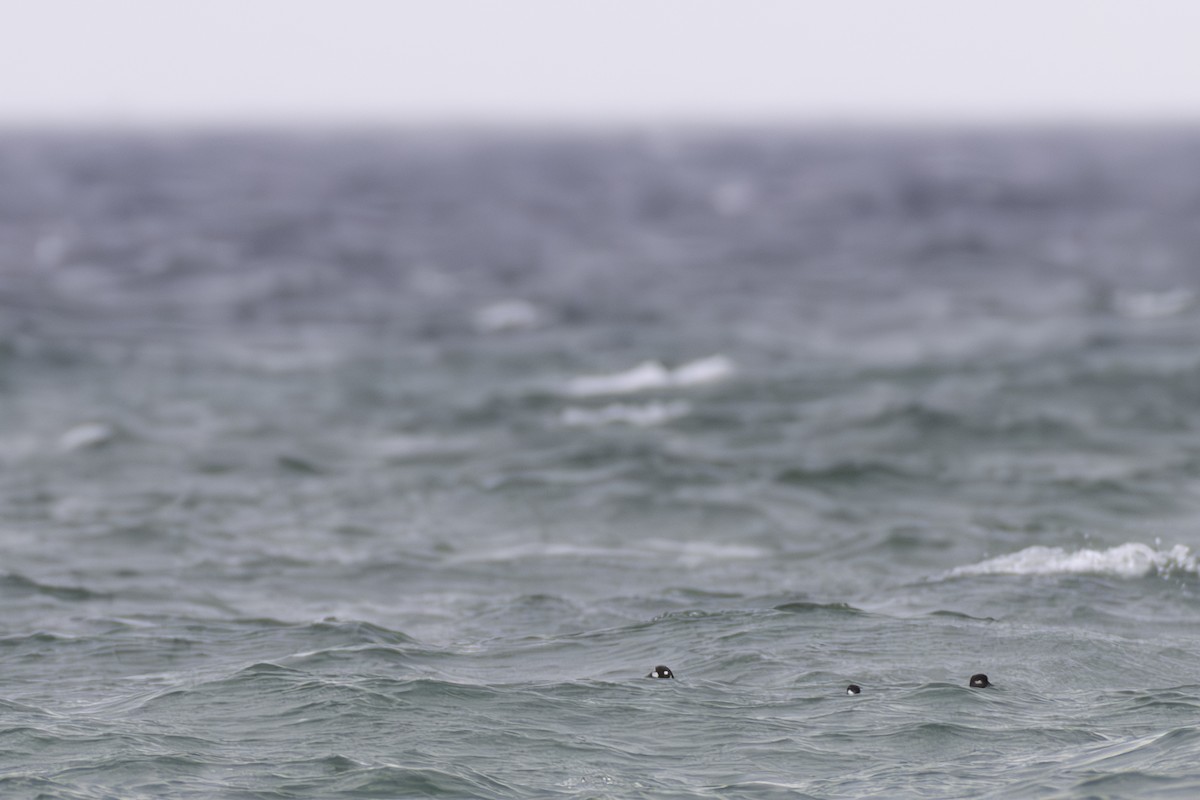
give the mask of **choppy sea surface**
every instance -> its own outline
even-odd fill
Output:
[[[486,133],[0,134],[0,796],[59,798],[520,798],[1197,797],[1200,780],[1200,131]],[[644,677],[658,663],[673,669],[674,681]],[[978,671],[995,685],[967,688]]]

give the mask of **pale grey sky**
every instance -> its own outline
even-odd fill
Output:
[[[762,122],[1200,120],[1200,0],[466,0],[0,0],[0,123],[417,123],[446,121],[608,123],[648,121]]]

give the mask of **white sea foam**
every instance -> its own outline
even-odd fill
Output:
[[[686,363],[673,370],[656,361],[646,361],[624,372],[602,375],[579,376],[567,383],[566,394],[574,396],[585,396],[627,394],[667,388],[694,386],[721,381],[729,377],[734,371],[733,362],[725,356],[716,355]]]
[[[666,387],[670,384],[670,372],[660,362],[646,361],[627,371],[606,375],[580,376],[571,380],[567,387],[567,393],[576,396],[584,396],[610,394],[624,394]]]
[[[717,382],[730,377],[734,371],[733,361],[719,354],[705,358],[686,363],[680,366],[671,373],[672,384],[678,386],[689,386]]]
[[[1105,550],[1083,549],[1071,552],[1059,547],[1032,546],[1011,554],[995,557],[976,564],[954,568],[947,573],[948,577],[983,575],[1030,575],[1095,574],[1129,578],[1137,578],[1154,574],[1163,575],[1182,571],[1200,574],[1200,564],[1195,556],[1186,545],[1176,545],[1168,550],[1156,549],[1141,543],[1127,543]]]
[[[690,412],[690,405],[681,401],[663,403],[650,403],[643,405],[633,405],[621,403],[611,404],[597,409],[576,407],[564,409],[561,416],[562,425],[573,427],[594,427],[617,423],[643,427],[658,425],[683,417]]]

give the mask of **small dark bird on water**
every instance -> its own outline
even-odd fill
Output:
[[[978,673],[971,676],[969,683],[969,686],[973,688],[986,688],[991,685],[986,674]]]
[[[672,671],[666,666],[658,665],[646,676],[650,678],[665,679],[675,678]]]
[[[856,695],[861,693],[861,687],[855,684],[850,684],[845,691],[849,695]]]

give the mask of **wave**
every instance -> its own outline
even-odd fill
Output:
[[[475,329],[481,333],[500,333],[531,330],[540,327],[544,322],[544,316],[540,309],[532,303],[521,299],[511,299],[499,301],[477,309],[472,318]]]
[[[794,601],[775,606],[774,610],[782,612],[802,614],[813,613],[824,613],[843,614],[855,616],[866,614],[862,610],[845,603],[823,603],[804,601]]]
[[[58,440],[58,446],[60,450],[65,452],[98,448],[109,443],[118,436],[118,431],[111,425],[101,422],[86,422],[74,426],[65,431]]]
[[[579,376],[569,381],[564,392],[571,396],[588,396],[626,394],[669,388],[687,387],[717,382],[727,378],[735,372],[733,362],[725,356],[716,355],[685,363],[674,369],[667,368],[659,361],[646,361],[626,371],[612,374]]]
[[[680,542],[667,539],[648,539],[629,546],[584,545],[567,542],[524,542],[464,552],[452,557],[450,561],[460,563],[501,562],[526,562],[532,559],[607,559],[615,561],[644,560],[647,556],[670,557],[682,565],[693,567],[708,563],[721,563],[733,560],[751,560],[767,558],[771,551],[753,545],[716,543],[701,540]]]
[[[637,427],[649,427],[666,423],[687,415],[691,410],[689,404],[681,401],[664,403],[651,403],[643,405],[632,405],[621,403],[611,404],[598,409],[571,407],[563,410],[560,418],[563,425],[569,427],[597,427],[615,423],[631,425]]]
[[[1113,294],[1113,305],[1118,314],[1126,318],[1139,320],[1156,319],[1178,315],[1195,307],[1197,302],[1197,294],[1186,288],[1179,287],[1162,291],[1146,291],[1142,292],[1118,291]]]
[[[11,572],[0,575],[0,595],[18,596],[41,595],[52,597],[58,600],[81,602],[100,599],[112,599],[112,594],[94,591],[84,587],[51,584],[39,582],[19,573]]]
[[[388,463],[402,463],[441,460],[451,460],[469,457],[480,447],[482,440],[463,436],[409,435],[397,434],[378,438],[365,445],[367,452]]]
[[[989,559],[976,564],[954,568],[946,573],[946,577],[989,575],[1054,575],[1087,574],[1107,575],[1124,578],[1137,578],[1153,575],[1164,576],[1182,572],[1200,575],[1200,562],[1186,545],[1176,545],[1168,550],[1155,549],[1143,543],[1126,543],[1106,550],[1083,549],[1071,552],[1059,547],[1033,546],[1014,553]]]

